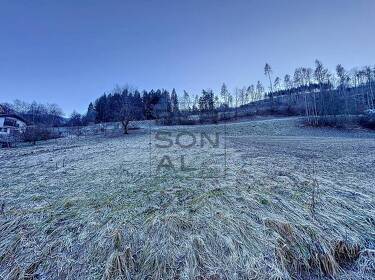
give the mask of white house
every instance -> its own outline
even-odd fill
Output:
[[[22,118],[16,115],[12,114],[0,114],[0,136],[9,136],[14,134],[15,133],[23,133],[26,129],[27,124],[25,120]]]

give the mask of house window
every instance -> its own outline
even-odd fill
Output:
[[[7,126],[18,127],[17,121],[15,119],[11,118],[5,118],[4,122],[4,126]]]

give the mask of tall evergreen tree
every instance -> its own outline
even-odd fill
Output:
[[[173,88],[171,95],[171,109],[172,113],[175,113],[179,112],[178,96],[177,95],[175,88]]]
[[[89,104],[85,118],[85,120],[88,124],[89,123],[95,122],[97,113],[96,112],[94,106],[92,102],[89,103],[91,104]]]

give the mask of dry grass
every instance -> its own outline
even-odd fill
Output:
[[[369,279],[375,276],[375,217],[373,180],[375,173],[373,167],[375,142],[371,135],[345,134],[334,135],[328,130],[318,132],[303,128],[294,128],[290,120],[238,123],[227,127],[227,173],[225,177],[202,179],[195,174],[190,176],[178,171],[150,176],[149,138],[141,129],[124,138],[86,137],[56,140],[35,146],[1,151],[0,206],[0,279],[248,279],[307,279],[312,278]],[[195,148],[188,152],[197,159],[191,165],[215,163],[215,155],[222,155],[222,151]],[[193,131],[225,128],[218,126],[194,126]],[[155,164],[156,156],[167,151],[155,150],[151,156],[151,169]],[[181,148],[173,147],[167,152],[173,155],[182,154]],[[213,168],[205,172],[220,174]]]

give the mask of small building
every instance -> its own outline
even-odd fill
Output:
[[[27,122],[21,117],[17,115],[13,114],[0,114],[0,137],[3,136],[9,136],[25,132],[27,126]]]

